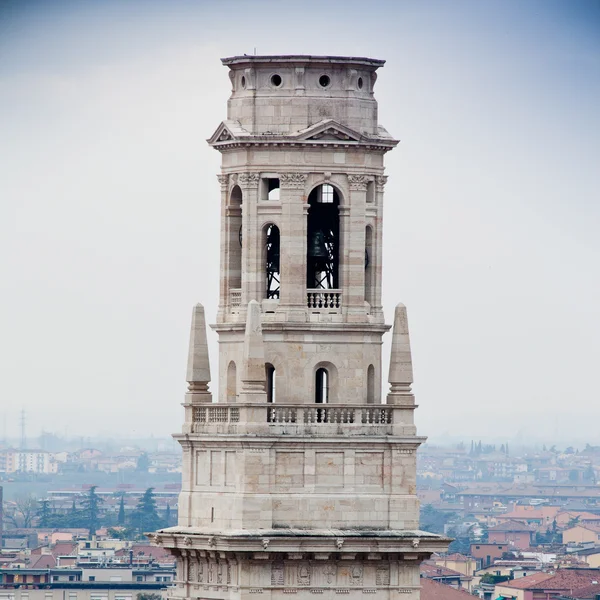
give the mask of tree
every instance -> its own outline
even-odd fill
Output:
[[[158,515],[155,498],[153,492],[154,488],[148,488],[140,499],[132,516],[132,524],[141,536],[144,532],[153,531],[163,526],[162,521]]]
[[[119,510],[118,512],[117,523],[120,527],[125,525],[125,515],[124,498],[124,494],[122,494],[120,500]]]
[[[148,472],[149,467],[150,465],[150,461],[147,453],[143,452],[139,457],[137,461],[136,470],[136,471],[141,472]]]
[[[136,600],[162,600],[162,598],[161,594],[150,592],[146,592],[142,593],[138,593],[136,596]]]
[[[9,514],[6,514],[7,521],[11,522],[15,528],[29,528],[32,526],[33,518],[36,516],[38,503],[36,499],[32,496],[24,496],[15,499],[15,506],[13,512]]]
[[[445,525],[454,518],[456,517],[456,513],[445,513],[434,508],[431,504],[427,504],[421,509],[420,520],[422,529],[434,533],[443,534]]]
[[[100,509],[103,499],[96,494],[97,486],[94,485],[89,488],[88,492],[82,501],[82,516],[86,527],[89,531],[90,536],[94,535],[99,525],[100,519]]]
[[[50,527],[52,518],[52,512],[50,508],[50,502],[47,498],[40,501],[39,508],[37,513],[38,521],[38,526],[44,528]]]

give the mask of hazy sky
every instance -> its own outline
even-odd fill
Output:
[[[388,322],[398,301],[407,304],[413,344],[419,431],[437,441],[443,436],[554,439],[574,438],[599,443],[600,393],[600,2],[583,0],[357,1],[51,1],[0,1],[0,398],[9,436],[18,433],[18,410],[26,408],[31,436],[42,429],[71,434],[169,434],[181,427],[188,332],[192,306],[200,300],[214,320],[218,291],[219,155],[204,143],[224,117],[230,85],[221,57],[253,52],[355,55],[387,59],[375,88],[382,124],[402,143],[387,156],[388,183],[385,202],[384,299]],[[211,331],[213,374],[217,373],[216,338]]]

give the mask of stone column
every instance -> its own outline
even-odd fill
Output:
[[[368,177],[364,175],[348,175],[348,181],[350,192],[350,215],[345,220],[346,226],[345,239],[348,245],[342,248],[347,265],[346,270],[346,280],[344,286],[344,304],[347,309],[348,322],[360,322],[366,320],[364,299],[365,280],[365,243],[366,221],[365,217]]]
[[[306,317],[306,250],[307,221],[306,186],[307,175],[303,173],[280,173],[280,195],[282,207],[280,252],[281,250],[281,285],[280,308],[285,312],[287,321],[304,321]]]
[[[225,225],[221,228],[220,249],[220,269],[219,292],[219,304],[217,318],[217,322],[224,322],[225,316],[228,303],[228,274],[227,274],[229,262],[229,240],[230,236],[229,229],[231,225],[228,216],[228,189],[229,175],[218,174],[217,177],[220,185],[221,195],[221,223]]]
[[[383,210],[384,190],[388,177],[386,176],[377,176],[375,179],[376,193],[375,203],[377,211],[373,233],[373,292],[373,299],[372,314],[383,318],[382,297],[382,250],[383,242],[382,238],[383,230]]]
[[[242,225],[242,312],[250,300],[262,300],[263,296],[259,291],[262,273],[258,270],[264,267],[260,265],[261,255],[260,246],[262,234],[258,227],[258,216],[257,212],[259,173],[241,173],[238,178],[238,182],[242,191],[243,204],[242,209],[243,218]]]

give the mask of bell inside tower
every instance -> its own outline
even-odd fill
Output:
[[[266,238],[265,246],[266,256],[266,299],[279,299],[280,295],[280,235],[279,228],[273,224],[269,224],[266,228],[265,234]]]
[[[336,189],[330,184],[322,184],[311,191],[308,200],[309,208],[308,213],[307,242],[307,289],[337,289],[339,285],[339,195]]]

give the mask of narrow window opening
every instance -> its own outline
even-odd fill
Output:
[[[327,404],[329,399],[329,374],[326,368],[319,368],[316,372],[315,402],[315,403],[320,404]]]
[[[375,373],[373,365],[369,365],[367,372],[367,404],[375,404]]]
[[[276,369],[272,364],[268,363],[266,364],[267,398],[267,402],[272,403],[276,403]]]
[[[307,289],[337,289],[339,285],[339,261],[340,247],[339,224],[339,196],[337,190],[329,184],[323,184],[314,189],[310,194],[308,200],[309,205],[307,231]]]
[[[236,391],[237,384],[236,365],[234,361],[231,361],[228,366],[227,373],[227,403],[236,403],[237,389]]]
[[[214,507],[211,507],[211,523],[215,521],[214,520],[215,511]]]
[[[280,182],[279,178],[268,178],[267,181],[267,200],[272,201],[280,201]]]
[[[271,224],[266,227],[266,262],[265,266],[266,274],[266,295],[267,299],[279,299],[280,295],[280,235],[279,228],[275,225]]]
[[[374,203],[375,199],[375,186],[374,181],[370,181],[367,185],[367,189],[366,200],[367,203]]]
[[[365,267],[364,290],[364,300],[371,305],[373,304],[373,288],[374,284],[373,279],[374,275],[373,262],[373,236],[372,227],[368,226],[367,225],[365,233]]]
[[[239,298],[241,294],[242,268],[242,192],[238,185],[232,189],[229,199],[228,232],[227,248],[228,258],[228,269],[227,278],[229,293],[229,303],[233,306],[239,305]]]

